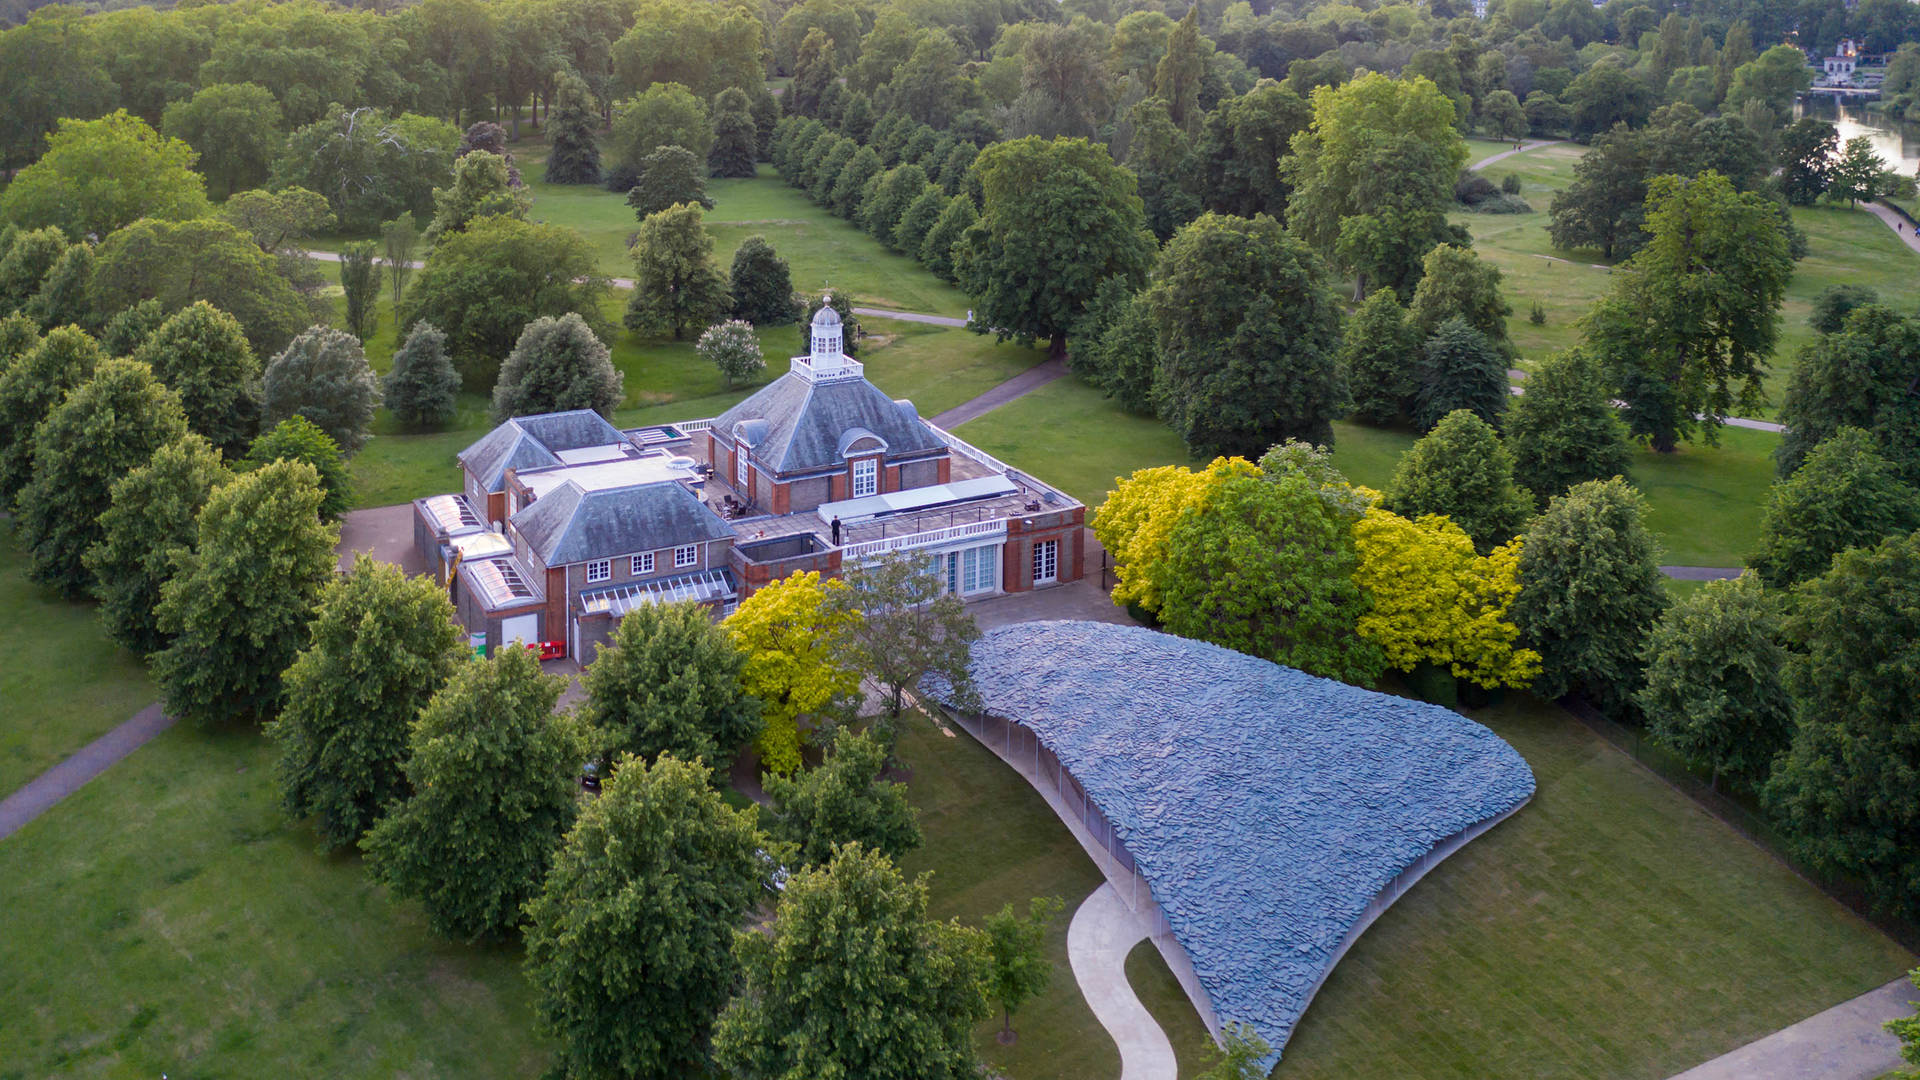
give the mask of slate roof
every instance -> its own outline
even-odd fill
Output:
[[[715,419],[713,429],[728,441],[735,437],[735,424],[764,420],[764,431],[752,425],[742,431],[754,448],[754,457],[777,474],[792,474],[845,467],[840,445],[843,433],[861,427],[885,441],[889,458],[942,449],[944,445],[918,416],[910,403],[894,401],[862,377],[812,382],[790,371]]]
[[[570,480],[512,516],[511,521],[543,565],[552,567],[732,537],[732,529],[697,496],[675,481],[666,481],[587,492]]]
[[[498,426],[456,456],[468,474],[477,474],[488,492],[504,491],[504,474],[507,469],[524,469],[562,464],[556,452],[625,442],[625,435],[592,409],[514,417]]]
[[[1534,775],[1519,753],[1488,729],[1444,708],[1352,687],[1222,648],[1141,628],[1088,622],[1038,622],[989,630],[972,648],[971,674],[988,713],[1023,723],[1048,745],[1111,821],[1188,955],[1221,1023],[1248,1023],[1276,1049],[1263,1071],[1275,1062],[1346,935],[1381,889],[1443,839],[1518,808],[1534,794]]]

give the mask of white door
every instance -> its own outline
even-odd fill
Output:
[[[517,641],[526,644],[538,644],[540,640],[538,630],[538,613],[508,617],[502,622],[501,643],[508,646]]]

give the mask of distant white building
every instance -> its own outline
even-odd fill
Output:
[[[1860,59],[1858,44],[1851,39],[1843,39],[1836,48],[1834,55],[1825,58],[1824,63],[1825,82],[1830,85],[1850,83]]]

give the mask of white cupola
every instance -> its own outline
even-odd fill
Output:
[[[813,383],[839,379],[863,377],[863,365],[846,357],[844,350],[844,327],[841,317],[829,302],[823,304],[813,317],[810,328],[810,354],[805,357],[794,357],[791,364],[791,371]]]

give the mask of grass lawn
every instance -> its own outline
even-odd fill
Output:
[[[917,716],[900,739],[899,756],[913,771],[908,792],[919,813],[926,844],[900,862],[908,875],[932,870],[930,914],[976,925],[1010,901],[1023,913],[1031,896],[1058,896],[1067,904],[1047,939],[1054,974],[1047,991],[1013,1016],[1019,1039],[1009,1048],[997,1044],[998,1016],[980,1026],[976,1039],[988,1063],[1008,1076],[1026,1080],[1105,1080],[1119,1073],[1118,1051],[1081,997],[1066,956],[1066,933],[1073,910],[1105,880],[1065,827],[1026,782],[962,730],[950,736]]]
[[[264,737],[175,727],[0,845],[0,909],[7,912],[8,933],[0,934],[0,1015],[6,1016],[0,1076],[331,1076],[526,1077],[540,1074],[548,1063],[515,948],[469,947],[436,939],[415,906],[395,903],[368,879],[358,859],[316,855],[311,835],[287,828],[272,779],[273,750]]]
[[[1469,713],[1515,745],[1535,771],[1539,792],[1526,808],[1439,866],[1370,928],[1332,974],[1299,1025],[1276,1076],[1284,1080],[1363,1077],[1556,1078],[1664,1077],[1896,978],[1914,963],[1910,955],[1554,707],[1524,698],[1496,708]],[[1144,1000],[1174,1033],[1198,1030],[1191,1008],[1148,975]]]
[[[107,638],[91,604],[71,604],[25,580],[26,555],[16,544],[12,522],[0,519],[0,609],[17,632],[9,634],[8,662],[0,672],[0,798],[129,718],[157,697],[140,660]]]
[[[1125,971],[1129,983],[1142,1003],[1159,1022],[1175,1053],[1179,1077],[1189,1080],[1198,1076],[1209,1066],[1212,1039],[1153,941],[1142,941],[1131,950],[1125,962]]]

